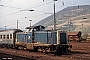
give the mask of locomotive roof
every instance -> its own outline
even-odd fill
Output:
[[[40,27],[41,26],[41,28],[44,28],[42,29],[46,28],[44,26],[40,25],[37,26],[30,26],[25,28],[28,29],[36,29],[40,28]]]

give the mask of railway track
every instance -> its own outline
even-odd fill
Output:
[[[10,57],[11,55],[13,60],[14,58],[12,57],[22,58],[28,60],[28,59],[31,60],[29,59],[36,60],[54,60],[65,59],[63,58],[58,56],[54,56],[54,54],[48,54],[50,53],[47,54],[39,52],[26,51],[22,50],[8,49],[4,48],[0,48],[0,53],[4,54],[8,54]]]
[[[6,49],[6,48],[0,48],[0,52],[1,54],[0,54],[0,57],[2,54],[8,54],[9,56],[11,56],[10,58],[12,58],[14,60],[15,59],[15,57],[18,58],[18,60],[21,60],[24,59],[25,60],[26,59],[26,60],[30,60],[31,58],[32,60],[90,60],[90,41],[82,41],[82,42],[71,42],[72,46],[71,52],[62,55],[62,56],[57,56],[53,54],[50,54],[48,53],[49,54],[41,53],[41,52],[32,52],[33,51],[15,50],[15,49]],[[20,59],[21,57],[22,59]],[[7,56],[7,55],[4,55]],[[1,58],[1,57],[0,58]]]
[[[13,55],[4,53],[0,53],[0,60],[37,60],[33,58],[29,58],[18,56]]]

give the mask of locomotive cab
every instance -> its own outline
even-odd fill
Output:
[[[36,31],[43,31],[45,27],[41,25],[37,25],[39,26],[32,26],[26,27],[26,32],[32,32],[33,30]]]

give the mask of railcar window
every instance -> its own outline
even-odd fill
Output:
[[[10,39],[12,39],[12,34],[10,34]]]
[[[9,39],[9,33],[7,36],[7,39]]]
[[[0,35],[1,40],[2,39],[2,35]]]
[[[3,39],[5,39],[5,35],[3,35]]]
[[[0,38],[1,40],[1,36],[0,34]]]

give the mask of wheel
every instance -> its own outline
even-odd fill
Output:
[[[23,50],[25,48],[23,46],[19,46],[18,49]]]
[[[38,47],[34,47],[34,51],[37,52],[38,51]]]
[[[56,54],[58,55],[62,55],[63,49],[62,51],[62,47],[58,46],[57,45]]]

